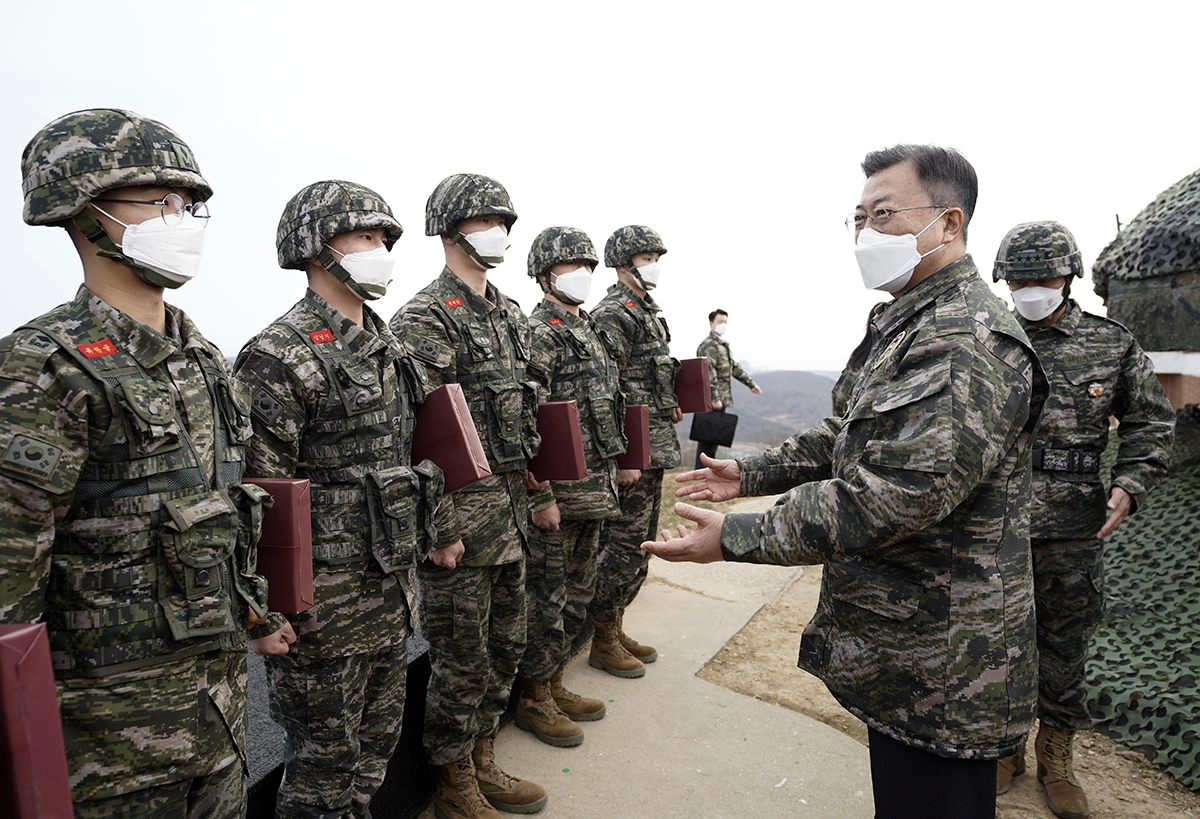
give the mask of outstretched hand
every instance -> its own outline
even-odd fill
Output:
[[[680,502],[675,504],[674,511],[678,516],[697,523],[697,527],[689,532],[683,524],[678,525],[676,533],[662,529],[663,541],[647,541],[642,544],[642,549],[668,561],[706,563],[724,560],[720,547],[722,531],[725,515],[715,511],[704,509]]]
[[[680,474],[674,479],[678,482],[690,484],[676,490],[676,497],[716,502],[737,498],[740,493],[740,469],[735,459],[713,459],[702,453],[700,459],[705,468]]]

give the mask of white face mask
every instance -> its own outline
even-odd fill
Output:
[[[468,252],[476,263],[484,269],[488,269],[503,263],[505,250],[509,247],[508,232],[504,226],[498,225],[487,230],[461,235],[475,253]]]
[[[944,245],[940,245],[924,254],[919,253],[917,246],[917,237],[923,233],[945,213],[947,208],[917,234],[894,235],[881,233],[871,228],[865,228],[859,233],[854,250],[855,255],[865,287],[895,294],[907,285],[917,264],[925,257],[941,249]]]
[[[365,300],[375,300],[386,294],[386,290],[392,279],[394,261],[386,247],[379,247],[372,250],[343,254],[326,244],[329,250],[340,256],[339,264],[350,277],[345,283],[354,293]]]
[[[170,226],[159,216],[138,224],[127,225],[93,204],[93,208],[124,227],[125,231],[120,246],[122,254],[132,262],[153,272],[162,279],[148,283],[173,289],[179,287],[196,276],[200,264],[207,220],[197,218],[188,212],[183,213],[178,224]]]
[[[722,336],[726,333],[727,329],[727,323],[722,322],[714,325],[713,330],[718,336]]]
[[[576,269],[557,276],[552,285],[560,292],[556,295],[568,304],[577,305],[583,304],[589,297],[593,278],[591,270],[584,265]]]
[[[632,273],[643,289],[648,291],[655,288],[661,276],[661,270],[657,262],[655,262],[639,267],[632,268]]]
[[[1021,316],[1030,321],[1039,321],[1048,317],[1054,313],[1063,302],[1063,289],[1038,286],[1030,286],[1017,289],[1011,291],[1016,310]]]

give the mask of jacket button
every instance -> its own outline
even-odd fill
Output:
[[[209,574],[208,570],[202,569],[197,572],[196,579],[198,586],[207,586],[209,583]]]

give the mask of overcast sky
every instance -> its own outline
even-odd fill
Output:
[[[507,186],[519,215],[507,261],[490,279],[529,311],[541,296],[526,274],[527,247],[540,230],[556,223],[586,229],[599,249],[615,227],[638,222],[658,229],[668,248],[656,297],[671,325],[674,355],[689,358],[707,331],[706,313],[718,306],[730,312],[733,353],[756,369],[838,370],[861,336],[869,306],[887,296],[863,289],[842,221],[861,195],[863,154],[899,142],[930,142],[962,150],[979,171],[980,195],[967,246],[987,278],[1002,235],[1017,222],[1056,218],[1074,231],[1089,269],[1097,254],[1156,194],[1199,166],[1194,76],[1198,4],[1141,2],[1123,7],[1053,2],[964,3],[658,2],[317,2],[89,3],[70,1],[5,5],[0,73],[7,115],[0,119],[0,243],[7,257],[0,332],[71,298],[82,277],[77,258],[63,231],[22,223],[19,160],[25,144],[47,121],[83,107],[121,107],[161,120],[185,137],[215,190],[201,276],[170,295],[228,355],[302,296],[303,274],[277,268],[274,231],[284,203],[303,186],[321,179],[344,178],[374,188],[388,200],[406,232],[396,246],[396,280],[376,308],[387,318],[442,269],[441,242],[424,236],[424,202],[438,181],[455,172],[491,175]],[[1088,278],[1075,287],[1086,310],[1104,312]],[[590,306],[616,274],[600,267]]]

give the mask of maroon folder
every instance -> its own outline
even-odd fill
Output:
[[[708,412],[712,410],[708,365],[707,357],[700,357],[680,361],[681,367],[675,378],[674,391],[681,411],[685,413]]]
[[[412,457],[412,463],[417,464],[428,458],[443,471],[445,478],[445,494],[449,494],[492,474],[460,384],[452,383],[442,385],[429,394],[422,405],[417,408]]]
[[[537,415],[538,432],[541,439],[539,454],[528,462],[528,468],[538,480],[571,481],[583,479],[587,474],[576,401],[569,401],[539,403]]]
[[[257,573],[268,580],[269,599],[268,604],[270,610],[291,614],[299,613],[314,606],[310,487],[308,479],[282,479],[248,478],[243,482],[258,485],[272,495],[275,504],[265,514],[258,551]]]
[[[648,405],[630,405],[625,408],[624,434],[628,442],[626,452],[618,457],[617,466],[621,469],[648,469],[650,465],[649,414]]]
[[[0,779],[0,816],[15,819],[73,819],[69,777],[46,626],[42,624],[0,625]]]

